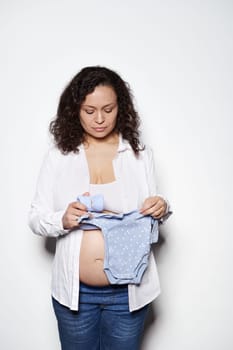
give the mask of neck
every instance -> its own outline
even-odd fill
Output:
[[[87,134],[85,136],[84,144],[87,145],[94,145],[96,146],[106,144],[118,144],[119,142],[119,134],[115,132],[113,133],[112,133],[103,138],[96,138],[91,136]]]

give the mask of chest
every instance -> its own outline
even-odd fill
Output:
[[[113,163],[113,159],[115,158],[116,154],[116,150],[111,148],[106,150],[94,152],[88,150],[85,152],[86,160],[88,167],[89,176],[91,185],[92,184],[101,184],[110,183],[116,180],[116,177],[114,172]]]
[[[123,211],[126,212],[140,208],[143,202],[149,195],[148,181],[144,161],[124,152],[120,154],[111,161],[111,165],[114,177],[118,184],[118,189],[115,194],[116,200],[121,202],[123,206]],[[91,176],[89,166],[86,157],[82,154],[68,158],[65,158],[60,164],[55,175],[53,192],[54,204],[54,210],[62,210],[66,208],[68,204],[76,200],[77,196],[86,192],[90,192],[90,184],[94,183],[98,184],[98,182],[91,182]],[[104,181],[101,183],[110,182],[112,181]]]

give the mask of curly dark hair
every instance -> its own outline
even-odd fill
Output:
[[[122,78],[115,72],[105,67],[97,66],[84,67],[78,74],[76,74],[64,90],[60,98],[55,119],[50,123],[49,130],[53,136],[57,147],[65,154],[72,152],[79,152],[78,148],[85,138],[85,132],[80,122],[79,116],[80,108],[87,95],[93,92],[96,87],[102,85],[112,87],[117,95],[118,110],[117,119],[115,130],[121,133],[123,138],[129,142],[136,156],[142,149],[139,138],[140,134],[139,130],[140,120],[138,114],[133,105],[133,96],[129,84],[122,80]]]

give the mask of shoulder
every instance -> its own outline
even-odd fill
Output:
[[[55,163],[57,162],[65,156],[56,146],[52,145],[47,149],[47,150],[44,157],[44,160],[48,162]]]
[[[48,165],[54,168],[56,168],[70,162],[77,161],[77,158],[80,158],[82,152],[80,150],[79,153],[71,152],[70,152],[66,154],[64,153],[60,150],[54,145],[51,145],[47,150],[44,156],[44,158],[43,162]]]
[[[46,152],[47,157],[51,158],[52,159],[63,159],[75,157],[79,156],[82,153],[83,147],[82,143],[79,147],[79,152],[71,152],[65,153],[61,151],[58,147],[54,145],[50,145],[48,149],[47,150],[47,154]]]
[[[135,164],[135,166],[139,166],[139,164],[141,164],[147,169],[151,168],[152,165],[153,167],[154,162],[153,151],[151,147],[147,145],[144,145],[137,155],[136,155],[131,147],[126,149],[122,152],[121,153],[123,158],[127,160],[125,161]]]
[[[146,144],[142,143],[140,145],[141,150],[140,150],[138,155],[136,156],[130,144],[127,140],[123,139],[121,134],[120,133],[119,141],[119,145],[118,152],[129,153],[136,158],[141,160],[146,159],[153,158],[153,153],[152,148],[148,145],[144,145]]]
[[[146,163],[147,162],[153,161],[153,152],[152,148],[148,145],[144,145],[143,147],[144,147],[139,153],[139,158],[143,159]]]

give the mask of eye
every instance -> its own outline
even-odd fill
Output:
[[[94,110],[86,110],[84,111],[88,114],[93,114],[94,112]]]
[[[106,114],[107,113],[111,113],[113,109],[112,108],[110,109],[105,109]]]

